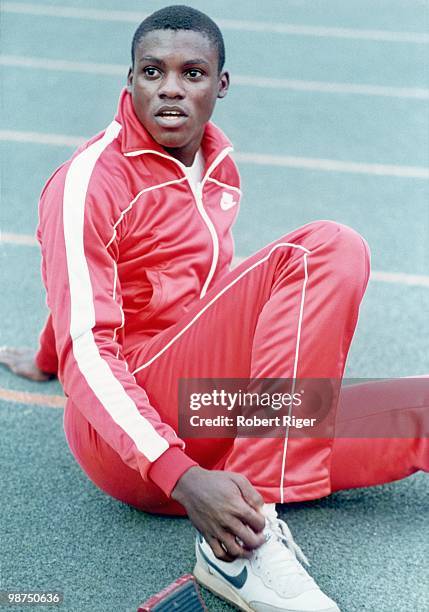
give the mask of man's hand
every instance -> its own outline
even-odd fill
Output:
[[[265,539],[262,533],[265,523],[265,519],[260,510],[264,502],[261,496],[244,476],[231,472],[205,470],[198,466],[193,466],[180,478],[170,496],[184,506],[192,523],[204,537],[211,547],[216,557],[225,561],[231,561],[237,557],[250,557],[252,549],[257,548],[264,543]]]
[[[0,348],[0,364],[4,365],[17,375],[34,381],[43,382],[55,377],[53,374],[46,373],[39,369],[35,362],[35,352],[33,349],[25,348],[17,348],[4,346]]]

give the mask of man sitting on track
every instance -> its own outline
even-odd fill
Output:
[[[203,378],[341,378],[369,274],[369,256],[366,242],[351,228],[329,221],[313,222],[275,241],[230,271],[233,249],[231,227],[236,217],[241,190],[229,140],[210,120],[217,99],[226,96],[230,77],[224,69],[224,42],[217,25],[203,13],[182,5],[159,10],[140,23],[132,43],[132,63],[115,118],[106,130],[92,138],[51,176],[41,196],[38,234],[43,256],[42,270],[50,314],[41,336],[39,352],[4,348],[1,361],[18,374],[39,381],[58,374],[67,398],[64,420],[65,432],[71,451],[90,479],[107,494],[145,511],[168,514],[187,514],[197,529],[195,575],[201,583],[246,611],[338,611],[337,605],[323,593],[298,561],[305,559],[284,522],[277,517],[275,503],[315,499],[342,488],[375,484],[399,478],[424,467],[424,440],[373,440],[318,438],[289,439],[287,426],[282,437],[221,439],[178,438],[178,379]],[[359,412],[359,397],[345,389],[338,410],[343,419]]]

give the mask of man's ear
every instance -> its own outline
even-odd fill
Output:
[[[132,67],[130,67],[128,72],[127,79],[127,90],[130,94],[132,90],[133,78],[133,71]]]
[[[220,74],[218,88],[218,93],[217,97],[220,98],[224,98],[227,94],[230,82],[230,79],[228,71],[224,71]]]

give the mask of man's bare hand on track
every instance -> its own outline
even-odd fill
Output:
[[[44,372],[37,367],[35,360],[35,353],[34,349],[29,348],[2,346],[0,349],[0,362],[15,374],[27,379],[39,382],[45,382],[55,377],[55,375]]]

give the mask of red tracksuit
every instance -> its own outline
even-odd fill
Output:
[[[381,444],[374,465],[369,465],[368,448],[375,448],[374,441],[335,439],[242,438],[217,440],[197,439],[181,440],[177,435],[177,388],[179,378],[263,378],[320,377],[341,378],[369,273],[369,255],[365,241],[350,228],[328,221],[311,223],[270,244],[230,272],[233,249],[231,227],[237,215],[240,192],[239,175],[230,155],[232,147],[221,131],[209,122],[201,144],[206,166],[204,176],[197,189],[187,181],[182,163],[168,155],[146,132],[135,115],[129,93],[122,92],[117,116],[107,129],[80,148],[47,182],[40,201],[38,236],[42,249],[42,273],[51,314],[42,334],[36,362],[43,371],[57,372],[68,399],[64,418],[66,436],[74,456],[91,479],[108,494],[145,510],[170,513],[184,510],[168,498],[179,477],[196,462],[207,469],[227,469],[245,474],[268,502],[304,500],[323,496],[338,488],[364,485],[399,478],[423,467],[423,439],[397,440],[406,457],[394,468],[386,462],[388,440]],[[338,419],[354,417],[360,402],[344,389],[339,407]],[[426,381],[422,378],[420,404],[427,405]],[[406,387],[394,396],[403,398],[408,383],[397,383]],[[349,470],[359,456],[360,469]]]

